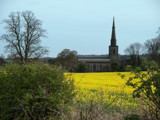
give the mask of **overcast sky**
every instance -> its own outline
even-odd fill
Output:
[[[7,19],[8,15],[12,12],[22,11],[29,10],[33,12],[37,18],[43,21],[43,28],[47,30],[47,38],[42,38],[42,42],[41,44],[49,49],[49,54],[45,56],[56,57],[59,52],[66,48],[72,50],[76,50],[80,55],[94,54],[99,55],[104,54],[108,54],[108,47],[110,44],[113,16],[115,16],[116,34],[117,39],[117,43],[119,47],[119,53],[124,55],[124,49],[132,43],[137,42],[143,43],[147,40],[153,38],[157,36],[156,32],[160,26],[160,0],[0,0],[0,21]],[[4,42],[0,42],[0,54],[6,55],[4,48],[5,44]],[[4,24],[0,24],[0,35],[6,32],[4,28]]]

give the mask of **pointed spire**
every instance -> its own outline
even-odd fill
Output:
[[[115,27],[115,19],[114,21],[115,18],[113,16],[113,27]]]
[[[113,22],[112,31],[111,42],[111,46],[117,46],[116,43],[116,39],[115,26],[115,21],[113,16]]]

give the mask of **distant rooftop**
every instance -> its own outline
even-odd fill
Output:
[[[82,61],[91,62],[110,62],[110,58],[109,60],[108,55],[78,55],[78,61]]]
[[[100,55],[90,54],[92,55],[78,55],[78,57],[84,56],[82,57],[86,56],[89,57],[89,56],[93,57],[94,56],[98,57],[99,56],[104,56],[108,57],[109,55],[108,54],[104,54]]]

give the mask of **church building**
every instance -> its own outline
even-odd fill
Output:
[[[79,62],[83,62],[86,63],[87,67],[87,72],[102,72],[111,71],[112,67],[117,65],[117,67],[119,62],[118,57],[118,47],[116,41],[115,23],[114,19],[113,17],[113,22],[112,31],[110,44],[109,49],[109,56],[107,55],[80,55],[78,56],[78,60]]]

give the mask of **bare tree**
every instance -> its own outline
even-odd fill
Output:
[[[137,55],[140,55],[142,52],[143,48],[141,44],[136,42],[136,43],[131,44],[128,48],[125,49],[125,53],[128,55],[135,55],[133,56]]]
[[[160,53],[160,37],[156,37],[158,38],[154,38],[150,40],[147,40],[145,43],[145,47],[147,51],[148,56],[149,54],[149,58],[150,60],[154,60],[158,62],[159,62],[159,59],[160,55],[159,57]]]
[[[160,28],[159,26],[157,33],[158,34],[157,38],[160,38]]]
[[[130,46],[126,48],[124,52],[131,57],[131,63],[133,67],[137,67],[135,66],[140,65],[140,54],[141,54],[143,50],[143,46],[139,43],[136,42],[136,43],[131,44]]]
[[[149,57],[149,60],[153,60],[159,63],[160,65],[160,26],[157,32],[158,36],[152,39],[146,41],[145,44],[146,53]]]
[[[13,12],[8,16],[10,17],[2,22],[6,24],[5,28],[7,29],[7,33],[2,35],[1,38],[1,40],[5,40],[8,44],[7,43],[6,48],[10,53],[12,57],[19,58],[22,63],[28,62],[28,59],[31,58],[38,58],[47,53],[49,51],[40,45],[41,39],[39,38],[44,37],[45,37],[46,32],[43,28],[42,30],[42,23],[40,20],[36,19],[35,14],[30,11],[25,11],[23,12]]]

